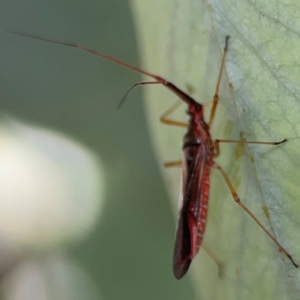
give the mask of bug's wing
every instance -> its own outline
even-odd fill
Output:
[[[173,272],[176,279],[182,278],[186,273],[194,256],[197,254],[198,250],[196,243],[198,231],[197,227],[200,208],[202,183],[203,181],[205,170],[206,154],[203,148],[200,146],[191,160],[184,159],[182,173],[182,190],[181,194],[179,218],[177,227],[173,259]]]

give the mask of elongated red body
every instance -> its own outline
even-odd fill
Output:
[[[203,237],[205,231],[208,207],[210,180],[210,169],[213,164],[214,149],[214,145],[209,132],[209,126],[205,122],[203,118],[203,106],[196,102],[189,104],[188,113],[190,116],[190,121],[188,130],[184,137],[183,146],[184,159],[183,160],[182,187],[182,192],[180,204],[179,219],[177,228],[173,259],[173,271],[176,278],[179,279],[183,277],[187,271],[193,258],[198,253]]]
[[[162,84],[187,104],[188,108],[187,112],[190,117],[190,121],[187,133],[184,138],[183,147],[184,157],[183,166],[182,201],[180,210],[175,243],[173,261],[173,268],[174,276],[178,279],[182,278],[186,273],[192,260],[198,252],[200,247],[205,230],[208,205],[209,195],[209,178],[210,168],[212,167],[215,147],[210,135],[209,126],[204,120],[203,115],[203,106],[173,84],[165,79],[161,77],[130,65],[115,58],[80,45],[56,41],[48,39],[25,34],[17,34],[36,39],[58,44],[80,49],[88,52],[153,78],[155,82],[140,82],[133,85],[125,95],[121,103],[132,89],[138,85],[153,84]],[[226,36],[226,48],[228,38]]]
[[[17,34],[24,36],[57,44],[71,47],[79,49],[108,60],[117,64],[153,78],[156,81],[135,83],[124,96],[121,102],[122,104],[129,92],[136,86],[150,84],[161,84],[167,88],[187,104],[187,112],[190,117],[187,132],[184,137],[182,150],[184,154],[182,174],[182,191],[180,203],[178,224],[176,232],[176,236],[173,259],[173,270],[174,276],[178,279],[182,278],[188,270],[192,260],[199,251],[205,231],[207,218],[210,180],[210,170],[212,167],[218,169],[223,177],[235,201],[256,223],[273,241],[292,263],[297,269],[298,266],[290,255],[277,240],[262,224],[254,215],[241,201],[223,168],[214,162],[214,158],[219,155],[219,142],[236,143],[240,143],[240,141],[234,140],[212,140],[210,133],[210,127],[213,121],[218,101],[218,93],[227,50],[229,36],[226,37],[224,51],[220,70],[210,114],[209,122],[205,122],[203,115],[203,106],[173,84],[161,77],[138,68],[120,60],[94,50],[79,45],[51,40],[26,34]],[[269,142],[243,141],[243,143],[278,145],[287,141],[286,139],[279,142]],[[165,123],[186,127],[186,124],[170,120],[165,119]]]

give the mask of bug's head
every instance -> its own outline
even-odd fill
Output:
[[[202,104],[196,102],[195,100],[193,103],[190,103],[188,104],[187,113],[192,116],[197,115],[203,115],[203,105],[200,105]]]

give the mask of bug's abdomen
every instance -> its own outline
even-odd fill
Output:
[[[191,240],[192,244],[191,250],[192,248],[192,252],[191,254],[192,258],[197,254],[201,245],[202,240],[205,232],[206,226],[208,209],[209,193],[210,184],[209,177],[209,172],[210,168],[208,167],[203,178],[201,192],[201,198],[198,216],[196,214],[195,219],[196,228],[194,233],[195,237]]]

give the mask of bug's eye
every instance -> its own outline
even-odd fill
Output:
[[[197,111],[201,111],[202,109],[202,105],[198,104],[195,106],[195,108]]]

